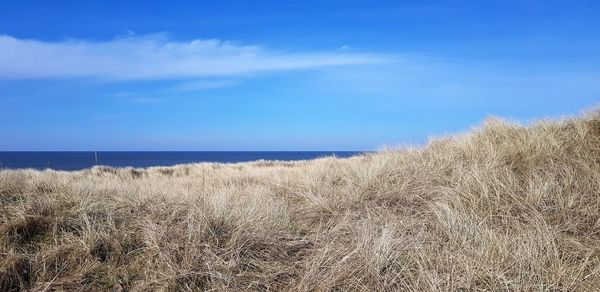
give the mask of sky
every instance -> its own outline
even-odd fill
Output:
[[[600,104],[600,2],[579,0],[551,1],[531,0],[509,1],[312,1],[52,1],[0,0],[0,151],[145,150],[369,150],[425,143],[429,138],[465,132],[492,115],[524,123],[543,118],[554,118],[578,114]]]

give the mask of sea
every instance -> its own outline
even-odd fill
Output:
[[[141,168],[157,166],[170,166],[180,164],[206,162],[229,163],[245,162],[259,160],[282,160],[291,161],[312,159],[331,156],[343,158],[358,155],[366,152],[348,151],[96,151],[71,151],[67,152],[59,151],[44,152],[16,151],[0,151],[0,169],[29,169],[78,170],[90,168],[97,165],[116,167],[132,167]]]

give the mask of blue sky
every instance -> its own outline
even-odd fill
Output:
[[[465,131],[492,114],[526,122],[532,119],[575,114],[600,103],[600,4],[596,1],[242,1],[0,1],[0,150],[374,150],[380,147],[422,143],[430,137]]]

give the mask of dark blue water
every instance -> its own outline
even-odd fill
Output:
[[[18,169],[23,168],[66,170],[77,170],[89,168],[98,165],[103,165],[117,167],[136,167],[169,166],[179,164],[199,162],[215,162],[228,163],[252,161],[263,159],[268,160],[304,160],[335,155],[337,157],[348,157],[360,154],[362,152],[338,151],[223,151],[201,151],[179,152],[164,151],[156,152],[108,152],[98,151],[96,161],[94,152],[0,152],[0,168]]]

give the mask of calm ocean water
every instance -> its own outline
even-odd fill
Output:
[[[94,152],[0,152],[0,168],[18,169],[23,168],[66,170],[78,170],[92,167],[96,165],[103,165],[117,167],[136,167],[169,166],[177,164],[200,162],[214,162],[229,163],[259,160],[300,160],[311,159],[328,156],[347,157],[357,155],[363,152],[336,151],[211,151],[173,152],[169,151],[151,152],[121,152],[113,151],[109,152],[97,151],[97,161]]]

